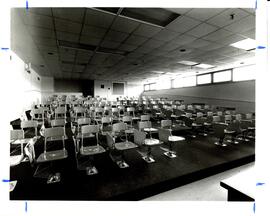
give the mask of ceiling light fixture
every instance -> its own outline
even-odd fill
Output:
[[[195,67],[204,68],[202,69],[207,69],[215,67],[215,66],[207,64],[206,64],[200,63],[202,64],[195,65]]]
[[[234,43],[232,44],[229,45],[237,48],[242,49],[249,51],[247,50],[250,50],[255,49],[256,47],[256,41],[252,39],[248,38]]]
[[[181,61],[178,62],[178,63],[190,66],[193,66],[199,64],[196,62],[184,60]]]

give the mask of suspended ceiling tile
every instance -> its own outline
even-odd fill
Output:
[[[115,17],[116,16],[106,13],[102,12],[92,9],[87,9],[86,17],[85,18],[85,22],[86,24],[98,27],[107,28],[111,25],[113,20]]]
[[[130,52],[136,49],[138,46],[127,44],[123,43],[125,44],[121,44],[121,46],[117,49]]]
[[[226,9],[222,8],[195,8],[191,10],[186,13],[185,15],[197,20],[204,21],[212,17],[217,15]]]
[[[140,24],[140,25],[133,33],[133,34],[146,37],[150,38],[154,36],[156,34],[161,31],[162,28],[146,24]]]
[[[255,29],[251,29],[247,31],[246,31],[240,34],[242,35],[255,40],[255,34],[256,30]]]
[[[80,39],[80,43],[85,44],[96,46],[100,43],[101,39],[99,38],[92,37],[81,35]]]
[[[186,14],[187,12],[191,10],[191,8],[164,8],[167,10],[171,11],[175,13],[178,13],[180,15]]]
[[[229,35],[233,35],[233,33],[229,31],[222,29],[220,29],[216,31],[209,34],[204,37],[203,38],[203,39],[211,41],[219,41],[226,37],[231,36]]]
[[[111,29],[122,32],[129,33],[133,32],[140,24],[139,22],[123,17],[117,17],[115,21],[111,27]]]
[[[79,42],[79,34],[75,34],[64,32],[57,31],[56,33],[58,41],[59,40],[69,41],[72,42],[77,42],[75,43]]]
[[[167,42],[163,41],[152,39],[150,39],[144,43],[143,46],[149,46],[147,47],[157,48],[164,44],[165,43]]]
[[[249,16],[244,18],[239,21],[225,27],[224,28],[228,30],[233,32],[238,33],[244,32],[255,28],[255,16],[251,15]]]
[[[217,42],[225,45],[229,45],[236,42],[246,39],[245,37],[239,35],[233,34],[235,35],[232,35],[222,39],[223,40],[221,40]]]
[[[153,37],[154,39],[164,41],[169,41],[173,39],[179,35],[179,33],[171,31],[164,29],[162,30]]]
[[[31,35],[32,36],[40,37],[55,38],[55,35],[53,30],[39,27],[33,26],[27,26],[27,29],[28,31]]]
[[[52,8],[53,14],[54,17],[64,19],[75,22],[79,22],[82,23],[83,21],[83,19],[84,13],[86,9],[84,8],[72,8],[67,7],[63,8]]]
[[[211,25],[205,24],[207,23],[203,23],[193,29],[189,31],[188,32],[187,34],[200,38],[198,37],[202,37],[216,30],[217,30],[217,28]]]
[[[125,40],[129,35],[127,33],[111,30],[106,34],[105,39],[106,40],[118,42],[121,42]]]
[[[131,45],[133,45],[138,46],[142,44],[147,40],[148,40],[148,38],[140,36],[132,35],[124,42]]]
[[[101,47],[113,49],[116,49],[120,44],[121,43],[113,41],[105,40],[101,43]]]
[[[235,8],[231,8],[226,10],[220,14],[206,21],[208,23],[216,26],[223,27],[232,24],[249,15],[248,13],[240,9]],[[232,18],[231,14],[232,16],[233,14],[233,20]]]
[[[189,43],[197,39],[198,38],[188,35],[183,34],[173,39],[173,42],[179,45],[184,45]]]
[[[28,11],[25,10],[26,9],[24,8],[21,9],[26,11],[26,12],[34,13],[37,14],[41,15],[52,16],[51,9],[52,8],[42,8],[30,7],[29,6]]]
[[[53,24],[52,17],[48,16],[46,16],[30,13],[23,13],[22,18],[24,23],[28,25],[39,27],[50,29],[53,29]]]
[[[91,37],[102,38],[103,38],[107,30],[108,29],[103,28],[99,28],[94,26],[84,25],[82,31],[82,35],[87,35]]]
[[[166,29],[181,33],[183,33],[193,28],[201,23],[202,22],[200,22],[196,20],[185,16],[180,16],[182,17],[179,17],[168,25],[167,24]]]
[[[75,34],[79,34],[80,33],[82,28],[82,24],[77,23],[68,21],[61,19],[56,18],[55,21],[55,25],[56,31],[60,31],[67,32]]]

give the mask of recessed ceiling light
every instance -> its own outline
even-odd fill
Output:
[[[187,50],[185,49],[180,49],[180,52],[185,52]]]
[[[40,65],[40,67],[44,67],[44,65]]]
[[[197,62],[190,61],[182,60],[184,61],[179,61],[178,63],[186,65],[191,66],[198,64]]]
[[[164,74],[166,72],[160,71],[152,71],[153,73],[160,74]]]
[[[202,63],[194,66],[197,67],[201,68],[206,69],[214,67],[213,65],[205,64]]]
[[[229,45],[240,49],[248,50],[255,49],[256,47],[256,41],[252,39],[248,38],[243,40],[242,40],[235,43]]]
[[[48,55],[53,55],[55,53],[49,52],[48,51]]]

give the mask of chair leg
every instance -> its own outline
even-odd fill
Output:
[[[165,152],[164,155],[170,158],[174,158],[178,156],[176,154],[172,149],[172,142],[169,142],[169,151]]]
[[[143,157],[143,161],[144,160],[148,163],[152,163],[156,161],[152,158],[154,157],[151,157],[151,147],[148,147],[147,155]]]
[[[125,162],[124,158],[124,154],[122,151],[121,155],[121,159],[115,163],[120,167],[118,168],[127,168],[130,166]]]
[[[223,144],[224,138],[225,137],[220,137],[218,141],[214,143],[215,145],[223,147],[227,146],[224,142]]]

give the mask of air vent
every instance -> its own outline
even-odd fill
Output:
[[[164,27],[181,15],[178,14],[161,8],[124,8],[121,13],[120,15],[123,16],[151,24],[157,25],[163,27]]]
[[[99,47],[97,51],[97,53],[101,53],[112,54],[122,55],[127,56],[125,55],[129,54],[129,52],[120,50],[113,49],[107,48]]]
[[[58,42],[58,46],[62,48],[72,49],[79,50],[94,51],[96,48],[96,46],[85,44],[71,42],[60,40],[56,41]]]

